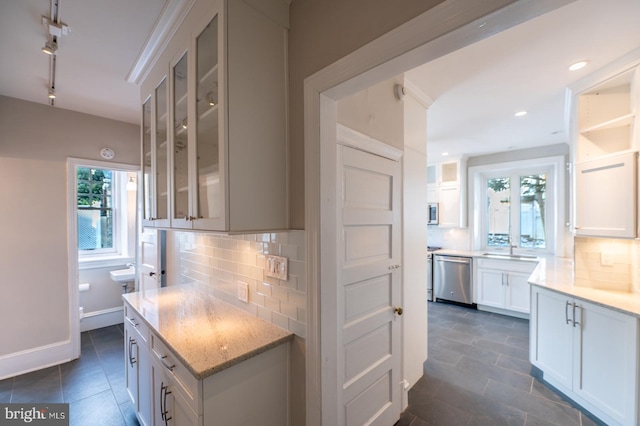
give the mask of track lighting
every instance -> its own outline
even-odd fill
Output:
[[[51,88],[50,88],[48,92],[48,98],[51,99],[55,99],[56,97],[55,93],[55,89]]]
[[[209,105],[211,106],[215,106],[216,104],[216,103],[213,96],[212,92],[209,92],[208,96],[207,94],[207,100]]]
[[[58,48],[58,44],[54,41],[47,41],[41,50],[45,53],[49,55],[52,55],[56,53]]]

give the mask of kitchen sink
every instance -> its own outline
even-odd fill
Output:
[[[489,257],[489,258],[513,260],[522,260],[535,261],[539,260],[537,256],[527,255],[514,254],[498,253],[493,253],[487,252],[489,253],[483,253],[483,256]]]

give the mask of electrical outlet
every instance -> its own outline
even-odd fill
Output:
[[[276,256],[272,255],[266,255],[265,274],[269,277],[277,278],[281,280],[287,280],[288,268],[288,259],[285,257]]]
[[[614,253],[606,251],[602,251],[604,252],[601,252],[601,265],[606,266],[613,266],[614,262]]]
[[[237,294],[238,299],[246,303],[248,303],[248,284],[244,282],[238,281]]]

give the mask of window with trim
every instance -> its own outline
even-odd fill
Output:
[[[486,179],[486,191],[487,209],[485,217],[486,223],[486,247],[506,247],[513,246],[522,248],[547,250],[548,246],[547,205],[546,199],[547,189],[547,172],[539,172],[532,174],[522,174],[518,173],[490,178]]]
[[[115,253],[117,250],[115,226],[118,224],[115,215],[115,189],[116,171],[87,167],[78,167],[76,171],[77,185],[77,207],[78,249],[81,254],[98,253]]]

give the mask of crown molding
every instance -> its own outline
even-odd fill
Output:
[[[126,77],[126,81],[139,85],[157,59],[159,53],[163,51],[166,46],[177,30],[196,0],[167,0],[163,9],[143,47],[132,67]]]

